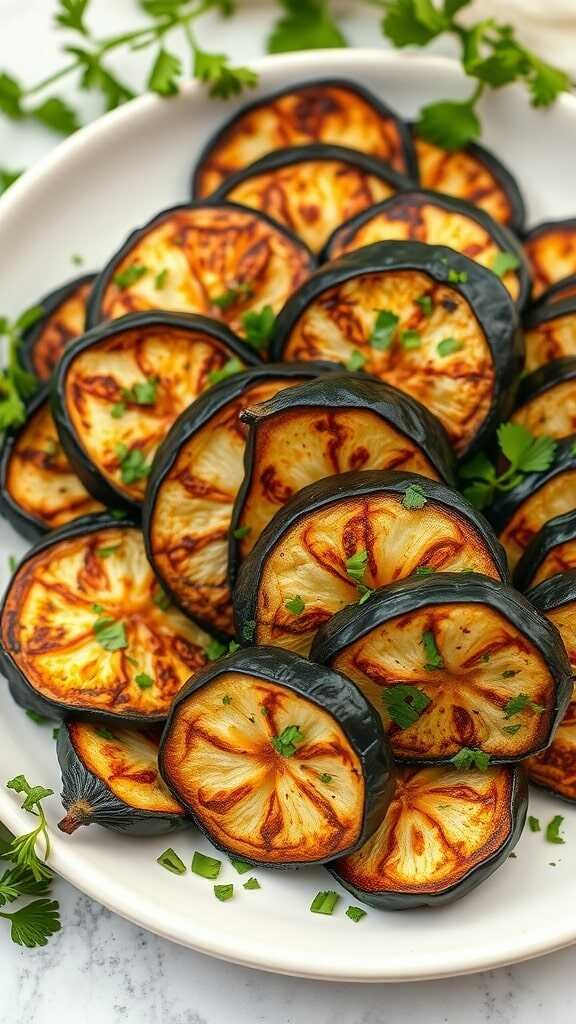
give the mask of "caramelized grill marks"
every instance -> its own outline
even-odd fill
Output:
[[[450,767],[399,768],[395,796],[380,828],[359,851],[338,861],[335,866],[336,876],[368,893],[441,893],[456,885],[478,866],[497,853],[510,836],[514,823],[511,810],[513,775],[509,768],[493,768],[483,773],[475,771],[459,772]]]
[[[497,222],[508,225],[513,220],[513,213],[509,198],[501,184],[487,166],[471,152],[466,150],[447,152],[419,138],[414,138],[420,179],[423,188],[441,192],[472,202],[492,216]]]
[[[413,396],[434,413],[443,424],[458,452],[462,451],[481,427],[489,412],[494,388],[494,366],[489,345],[471,308],[461,294],[448,286],[434,282],[430,276],[419,271],[402,270],[364,274],[327,289],[311,301],[294,326],[285,344],[283,355],[287,361],[325,359],[346,364],[356,348],[365,358],[364,369]],[[378,310],[389,310],[399,318],[396,339],[388,349],[377,349],[370,344]],[[401,332],[413,328],[416,316],[421,342],[416,350],[407,350],[401,343]],[[454,337],[462,343],[459,350],[447,356],[438,353],[438,344],[447,337]],[[433,305],[432,316],[424,317],[417,301],[424,294],[430,295]]]
[[[494,578],[500,577],[495,564],[479,535],[456,514],[429,499],[423,511],[404,510],[401,496],[386,492],[363,499],[347,499],[302,516],[296,524],[286,530],[267,557],[258,586],[256,614],[256,639],[259,644],[271,643],[307,654],[316,628],[342,608],[358,600],[358,589],[346,570],[346,559],[360,550],[367,550],[368,560],[364,581],[368,587],[377,587],[412,574],[419,565],[440,565],[445,570],[474,569]],[[285,601],[293,594],[300,594],[306,609],[302,615],[294,616],[285,607]]]
[[[101,298],[100,315],[102,319],[114,319],[129,312],[159,309],[206,314],[213,318],[225,321],[237,334],[244,334],[243,315],[250,310],[259,311],[267,304],[277,313],[288,297],[308,276],[312,268],[312,260],[308,251],[280,229],[251,211],[224,206],[181,208],[152,223],[136,240],[115,266]],[[118,286],[117,279],[133,266],[145,267],[147,271],[126,287]],[[223,308],[214,301],[231,290],[236,290],[237,300]],[[163,287],[158,289],[156,281],[166,271]]]
[[[566,437],[576,432],[576,379],[568,379],[552,385],[543,392],[528,400],[515,411],[511,418],[512,422],[520,424],[528,428],[534,436],[547,435],[557,438]]]
[[[84,332],[86,320],[86,305],[92,286],[92,281],[85,281],[40,323],[38,330],[34,332],[34,339],[31,349],[30,358],[34,371],[42,381],[49,379],[64,349],[76,338]]]
[[[214,840],[232,848],[235,853],[268,862],[315,861],[349,847],[360,833],[364,792],[361,764],[342,730],[327,711],[282,686],[233,671],[223,673],[193,693],[180,705],[164,743],[163,759],[166,772],[176,790]],[[300,728],[302,739],[292,756],[282,756],[273,746],[272,739],[293,723]],[[321,782],[321,775],[331,775],[331,784]]]
[[[530,372],[555,359],[576,356],[576,309],[575,311],[541,323],[525,332],[526,357],[525,366],[525,371]]]
[[[399,171],[408,171],[403,142],[396,120],[371,103],[369,99],[344,85],[313,83],[252,107],[234,120],[217,138],[201,161],[196,180],[196,194],[201,197],[210,195],[231,174],[246,167],[269,152],[290,146],[321,142],[341,145],[377,156]]]
[[[24,563],[8,593],[2,621],[2,642],[35,691],[60,705],[99,709],[111,714],[166,715],[171,699],[193,670],[205,663],[204,649],[211,639],[172,608],[165,612],[152,601],[158,585],[145,557],[141,534],[136,529],[108,528],[58,542]],[[93,627],[100,616],[123,624],[127,647],[109,651],[99,643]],[[154,679],[154,686],[142,690],[134,679],[144,671]],[[116,548],[97,568],[99,548]]]
[[[556,474],[521,503],[499,535],[499,540],[505,548],[511,570],[515,567],[522,553],[542,526],[551,519],[570,511],[576,509],[576,470],[568,470]]]
[[[533,577],[530,582],[530,586],[534,586],[546,579],[558,573],[565,572],[576,569],[576,538],[557,545],[550,550],[538,567]],[[576,670],[576,658],[575,660],[575,672]]]
[[[341,650],[332,660],[332,666],[355,682],[380,715],[391,740],[395,756],[414,761],[432,758],[449,759],[463,747],[480,748],[494,757],[519,757],[538,746],[547,734],[555,705],[555,682],[541,654],[505,616],[485,604],[433,605],[387,620]],[[401,684],[417,687],[431,701],[413,724],[401,729],[391,717],[384,699],[385,688]],[[546,713],[537,713],[528,708],[512,720],[522,727],[512,735],[502,730],[509,724],[505,713],[508,702],[522,691],[533,702],[546,708]],[[422,640],[425,634],[431,634],[442,660],[442,667],[430,670]]]
[[[89,495],[72,469],[61,447],[47,399],[32,414],[15,439],[6,469],[5,484],[7,494],[21,511],[46,529],[54,529],[82,515],[100,511],[104,508]]]
[[[525,250],[532,266],[533,278],[533,298],[537,297],[547,290],[552,284],[576,273],[576,223],[572,221],[551,223],[542,229],[534,229],[524,243]]]

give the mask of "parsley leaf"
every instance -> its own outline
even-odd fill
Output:
[[[357,349],[354,349],[345,364],[346,369],[352,372],[359,370],[364,366],[367,360],[365,355]]]
[[[459,769],[469,770],[475,767],[481,771],[486,771],[490,762],[490,755],[478,749],[463,747],[450,759],[450,763]]]
[[[362,549],[346,559],[345,564],[347,575],[358,583],[363,581],[364,574],[367,566],[368,556],[366,549]]]
[[[519,693],[508,701],[504,708],[504,718],[509,719],[525,710],[531,710],[537,713],[541,713],[545,711],[545,707],[531,701],[527,694],[523,693]]]
[[[124,624],[108,616],[102,616],[95,621],[92,628],[97,641],[106,650],[111,652],[126,648],[128,645]]]
[[[242,323],[245,333],[245,340],[257,351],[262,351],[266,350],[273,334],[276,320],[274,312],[270,305],[266,305],[259,311],[247,311],[242,317]]]
[[[470,102],[440,101],[426,106],[422,108],[416,127],[417,134],[423,139],[431,143],[449,151],[461,149],[482,135],[480,122]]]
[[[499,251],[494,258],[491,269],[498,277],[502,278],[509,272],[517,269],[520,265],[520,260],[514,253],[506,251]]]
[[[151,405],[155,404],[159,382],[157,378],[148,378],[142,382],[137,382],[129,389],[123,389],[122,395],[125,401],[140,405]]]
[[[409,509],[422,509],[428,500],[421,485],[417,484],[410,484],[407,487],[402,500],[403,507]]]
[[[400,335],[400,339],[402,346],[405,350],[413,350],[421,347],[421,337],[418,331],[414,330],[403,330]]]
[[[0,168],[0,196],[20,177],[23,172],[21,171],[11,171],[6,168]]]
[[[432,671],[444,668],[444,660],[437,646],[434,634],[431,630],[425,630],[422,635],[422,643],[425,655],[425,664],[424,666],[427,671]]]
[[[556,815],[548,824],[546,828],[546,840],[551,843],[558,844],[564,844],[565,840],[560,836],[559,831],[564,819],[564,817],[560,815]]]
[[[276,23],[267,42],[267,53],[277,53],[309,49],[346,47],[347,43],[331,14],[328,0],[279,0],[285,13]]]
[[[154,687],[154,680],[148,673],[143,672],[135,675],[135,681],[138,687],[142,690]]]
[[[62,27],[69,28],[82,34],[87,34],[87,29],[83,20],[89,0],[59,0],[60,10],[56,13],[55,22]]]
[[[210,386],[212,386],[222,381],[227,379],[242,370],[243,366],[241,362],[237,357],[233,357],[226,362],[222,368],[213,371],[208,374],[207,381]]]
[[[378,311],[369,341],[372,348],[382,351],[390,348],[393,342],[399,321],[399,317],[389,310],[385,309]]]
[[[142,450],[137,448],[130,449],[123,443],[116,444],[116,452],[119,462],[122,482],[128,485],[135,483],[147,477],[151,470],[151,464],[146,464],[146,457]]]
[[[524,472],[539,472],[548,469],[553,460],[557,444],[551,437],[546,436],[534,437],[527,428],[520,424],[506,423],[501,425],[497,432],[498,442],[503,453],[508,459],[515,469]]]
[[[245,88],[251,88],[257,84],[258,76],[247,67],[231,67],[227,56],[223,54],[210,54],[196,48],[194,59],[194,76],[209,86],[209,95],[214,98],[227,99],[239,94]]]
[[[33,119],[58,132],[64,135],[70,135],[80,128],[76,112],[66,103],[61,99],[57,97],[51,97],[32,110],[29,114]]]
[[[113,278],[114,283],[121,289],[126,289],[135,283],[148,272],[148,268],[144,265],[133,264],[124,270],[115,274]]]
[[[299,594],[291,598],[290,598],[285,601],[285,608],[293,614],[297,616],[303,612],[305,607],[305,603]]]
[[[461,350],[463,346],[462,342],[452,337],[448,337],[440,341],[437,346],[437,352],[440,357],[445,357]]]
[[[14,943],[31,948],[38,946],[45,946],[49,937],[61,928],[59,917],[59,902],[46,899],[38,899],[11,913],[0,913],[0,917],[11,921],[11,938]]]
[[[415,723],[430,703],[430,698],[417,687],[403,684],[383,688],[382,698],[389,716],[395,724],[404,729]]]
[[[398,47],[413,45],[424,46],[449,26],[441,13],[436,10],[430,0],[389,0],[384,3],[386,13],[383,22],[383,33]]]
[[[212,662],[220,659],[227,651],[227,646],[216,639],[213,639],[205,649],[205,653],[208,660]]]
[[[271,742],[277,752],[284,757],[290,757],[294,755],[298,746],[304,742],[304,737],[298,725],[290,725],[285,727],[281,734],[272,738]]]
[[[179,80],[183,71],[182,62],[178,56],[161,47],[158,53],[149,75],[147,85],[150,90],[164,97],[175,96],[179,91]]]

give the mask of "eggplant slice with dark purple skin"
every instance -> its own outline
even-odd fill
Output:
[[[536,300],[553,286],[576,274],[576,218],[544,222],[534,227],[524,237],[524,248],[532,268],[533,283],[532,296]]]
[[[418,137],[412,129],[418,165],[419,180],[424,189],[446,194],[473,204],[491,216],[494,220],[518,233],[523,230],[526,212],[523,197],[512,174],[496,156],[484,147],[473,143],[464,148],[450,152]]]
[[[137,836],[155,836],[183,828],[190,824],[184,811],[163,783],[158,770],[159,734],[154,730],[138,731],[122,728],[107,729],[80,720],[60,725],[57,742],[57,753],[62,775],[62,802],[67,814],[58,824],[60,830],[70,835],[81,826],[96,824],[114,831]]]
[[[228,547],[233,503],[243,478],[247,429],[239,415],[247,405],[264,401],[283,389],[289,389],[329,368],[310,363],[302,364],[269,364],[244,371],[210,389],[181,414],[157,452],[148,484],[143,512],[143,527],[148,557],[162,585],[183,611],[211,631],[228,638],[233,635],[233,612],[228,576]]]
[[[514,585],[520,590],[524,591],[559,573],[565,573],[576,569],[576,504],[575,509],[563,515],[559,515],[545,522],[527,546],[516,567],[514,574]]]
[[[568,357],[576,357],[576,298],[572,297],[545,304],[539,304],[529,311],[524,321],[524,337],[526,353],[525,372],[530,373],[555,360]]]
[[[313,145],[293,147],[271,153],[226,180],[214,194],[215,199],[232,201],[260,211],[286,227],[305,242],[314,253],[321,253],[334,230],[351,217],[400,190],[410,188],[411,182],[380,161],[366,154],[335,145]]]
[[[362,374],[341,374],[336,372],[275,396],[262,405],[245,409],[240,418],[250,425],[246,454],[244,479],[235,504],[232,525],[231,571],[234,579],[238,558],[245,558],[274,514],[302,488],[323,478],[351,470],[395,470],[416,473],[454,486],[454,458],[446,433],[434,416],[413,399],[383,382]]]
[[[319,269],[289,300],[276,322],[272,352],[275,359],[290,361],[326,359],[344,364],[347,369],[364,369],[416,398],[440,419],[460,457],[479,448],[511,408],[523,353],[516,311],[504,286],[492,272],[450,248],[419,243],[391,241],[367,246]]]
[[[576,433],[576,357],[563,357],[544,364],[522,379],[518,393],[517,407],[510,418],[512,422],[520,424],[528,429],[533,436],[537,437],[545,435],[560,439]]]
[[[391,751],[377,715],[354,685],[334,671],[311,663],[291,653],[270,647],[235,653],[196,674],[174,702],[160,745],[159,764],[163,780],[215,846],[234,857],[271,866],[321,863],[359,848],[374,833],[387,809],[393,792]]]
[[[576,803],[576,685],[572,699],[549,747],[538,755],[529,759],[526,763],[529,780],[559,796]],[[526,595],[534,605],[558,630],[562,638],[570,663],[574,679],[576,679],[576,571],[568,571],[546,579]]]
[[[486,519],[453,490],[417,474],[377,471],[339,474],[304,488],[275,515],[242,565],[233,597],[238,638],[244,643],[273,644],[307,655],[317,629],[337,611],[361,599],[371,589],[388,584],[422,570],[449,571],[475,570],[496,579],[509,579],[504,553]]]
[[[560,440],[557,446],[552,464],[547,470],[525,474],[511,490],[500,492],[486,512],[506,552],[510,569],[514,571],[523,553],[544,525],[550,520],[576,509],[576,435]]]
[[[79,478],[74,472],[62,448],[51,412],[48,392],[44,389],[35,396],[28,406],[26,422],[15,431],[6,433],[0,453],[0,511],[21,535],[33,541],[50,531],[82,516],[103,511],[104,507],[87,492]]]
[[[206,663],[211,637],[169,604],[147,561],[142,533],[133,522],[108,516],[94,516],[78,520],[49,535],[27,552],[12,578],[0,611],[1,667],[16,703],[52,718],[88,720],[105,724],[147,725],[165,720],[173,697],[194,671]]]
[[[492,767],[485,771],[463,770],[442,766],[402,767],[397,770],[395,795],[380,827],[359,851],[331,863],[328,868],[340,884],[360,902],[384,910],[408,910],[423,906],[438,907],[452,902],[466,895],[506,862],[523,831],[528,807],[528,789],[524,772],[520,766]]]
[[[198,160],[193,178],[193,196],[198,199],[211,195],[228,178],[267,154],[287,147],[321,143],[342,146],[368,154],[398,171],[416,179],[416,162],[409,130],[401,119],[375,95],[352,81],[319,79],[290,86],[242,107],[208,142]]]
[[[328,242],[325,255],[327,259],[335,259],[346,253],[377,242],[390,241],[415,241],[452,248],[498,274],[518,308],[524,307],[530,293],[529,269],[521,245],[510,231],[495,221],[487,214],[470,203],[426,190],[403,191],[361,212],[337,229]]]
[[[555,303],[567,299],[571,299],[576,297],[576,274],[573,274],[550,286],[548,290],[541,294],[535,306],[539,308],[541,306]]]
[[[311,660],[326,664],[354,682],[381,717],[396,759],[408,764],[448,762],[464,748],[487,754],[492,763],[514,762],[545,749],[566,709],[572,690],[571,670],[558,631],[511,587],[475,573],[447,573],[415,576],[387,586],[370,595],[364,604],[350,606],[331,618],[317,634],[310,654]]]
[[[89,332],[64,353],[55,375],[53,409],[59,436],[74,468],[90,492],[107,505],[127,504],[137,509],[143,500],[154,454],[176,419],[202,392],[248,365],[261,363],[256,353],[222,324],[204,317],[152,311],[102,325]]]
[[[307,278],[315,266],[315,259],[307,247],[280,225],[263,214],[235,204],[210,202],[179,206],[164,210],[141,228],[133,232],[95,281],[88,310],[88,326],[135,312],[156,309],[205,315],[224,322],[238,335],[252,337],[254,344],[265,346],[261,318],[277,314],[288,298]],[[260,332],[255,332],[254,319],[259,321]]]
[[[34,374],[41,380],[48,380],[65,348],[85,331],[87,304],[96,274],[86,274],[71,281],[46,295],[38,304],[44,310],[44,314],[23,335],[20,353],[23,364],[28,371]]]

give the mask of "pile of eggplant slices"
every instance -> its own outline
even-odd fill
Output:
[[[377,97],[348,80],[300,83],[240,109],[206,145],[193,172],[191,201],[163,211],[133,233],[100,273],[69,282],[40,301],[45,314],[25,334],[21,358],[41,383],[24,424],[5,439],[0,465],[3,515],[34,544],[15,570],[1,608],[1,663],[15,701],[34,714],[62,721],[56,746],[63,777],[64,832],[93,823],[135,835],[158,835],[193,824],[230,857],[273,867],[322,863],[357,900],[389,910],[443,904],[464,895],[506,861],[525,824],[528,779],[565,799],[576,801],[576,701],[571,702],[576,640],[576,219],[546,223],[524,233],[524,201],[508,169],[480,145],[449,153],[425,142]],[[496,448],[501,423],[523,458],[521,471]],[[484,496],[484,515],[456,488],[458,479]],[[554,452],[543,469],[542,449]]]

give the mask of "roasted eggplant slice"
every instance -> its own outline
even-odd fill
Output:
[[[576,273],[576,218],[545,222],[531,229],[524,237],[524,247],[532,268],[533,282],[532,298],[538,298],[553,285]]]
[[[430,191],[416,190],[394,195],[369,209],[365,209],[335,231],[327,246],[326,255],[330,260],[373,243],[392,240],[401,241],[418,241],[433,245],[446,246],[462,253],[481,265],[496,272],[519,308],[524,306],[530,293],[529,268],[521,246],[511,232],[472,204]]]
[[[555,794],[576,803],[576,686],[570,704],[550,746],[544,751],[527,761],[526,766],[530,780]],[[570,663],[574,678],[576,678],[576,572],[568,571],[545,580],[527,594],[528,599],[559,629]]]
[[[316,253],[321,252],[330,236],[343,222],[401,189],[410,187],[410,180],[402,177],[380,161],[366,154],[339,146],[313,145],[293,147],[274,152],[227,179],[215,194],[214,199],[229,200],[263,212],[290,229]]]
[[[360,850],[330,864],[329,871],[358,901],[385,910],[406,910],[424,906],[441,906],[461,898],[486,879],[506,861],[521,835],[525,824],[528,802],[526,778],[520,767],[499,766],[482,771],[430,766],[398,768],[395,795],[380,828]]]
[[[576,357],[564,357],[545,364],[523,378],[518,394],[518,406],[511,418],[512,422],[521,424],[535,436],[547,435],[556,438],[563,438],[576,432]]]
[[[525,204],[517,183],[510,172],[495,155],[484,147],[474,143],[463,149],[450,152],[417,137],[413,132],[420,182],[424,188],[468,201],[486,212],[497,222],[505,225],[517,233],[523,230],[525,218]]]
[[[452,249],[420,243],[394,241],[370,245],[321,268],[287,303],[276,323],[273,358],[287,360],[326,359],[344,364],[349,369],[362,368],[415,397],[441,420],[460,456],[478,448],[509,410],[522,355],[522,345],[517,327],[517,316],[509,295],[495,274]]]
[[[104,507],[88,493],[70,465],[62,448],[50,409],[49,396],[45,390],[36,395],[28,407],[27,421],[15,433],[6,433],[0,455],[0,511],[26,539],[35,540],[45,533],[81,516],[102,511]]]
[[[159,756],[160,771],[167,785],[217,847],[249,861],[271,865],[319,863],[359,848],[380,824],[393,792],[391,752],[378,717],[354,685],[330,669],[312,664],[291,653],[269,647],[235,653],[198,673],[176,699],[162,737]]]
[[[453,455],[445,432],[435,417],[413,399],[381,381],[359,374],[333,373],[276,396],[258,407],[248,409],[240,416],[250,427],[245,463],[244,480],[235,505],[232,523],[232,577],[239,557],[244,558],[252,549],[263,529],[278,510],[303,487],[325,477],[351,470],[388,469],[411,472],[450,484],[454,484]]]
[[[551,361],[567,357],[576,357],[576,298],[567,298],[546,304],[538,304],[527,316],[524,321],[525,359],[525,370],[530,373]]]
[[[23,337],[20,351],[23,364],[28,371],[35,374],[42,380],[49,379],[64,349],[85,331],[87,303],[96,274],[88,274],[75,279],[45,296],[38,304],[44,311],[44,315],[31,326]]]
[[[552,285],[548,290],[541,295],[536,304],[537,308],[543,305],[551,304],[576,297],[576,274],[573,274]]]
[[[365,471],[340,474],[304,488],[273,517],[240,569],[234,595],[235,616],[238,636],[244,643],[273,644],[307,654],[317,629],[335,613],[365,595],[370,589],[402,579],[419,570],[456,571],[473,570],[498,579],[508,580],[504,554],[485,519],[454,491],[420,475],[394,472]]]
[[[514,583],[517,588],[524,591],[559,573],[564,573],[576,568],[576,506],[575,510],[548,520],[529,543],[517,565],[514,574]]]
[[[259,360],[255,353],[223,325],[203,317],[156,312],[136,315],[103,325],[89,332],[65,353],[59,364],[54,384],[54,414],[60,438],[74,468],[92,494],[109,506],[124,502],[137,508],[142,502],[155,451],[180,413],[201,393],[222,379]]]
[[[218,384],[194,402],[179,418],[157,452],[147,490],[143,514],[143,526],[148,557],[163,586],[183,611],[218,635],[233,636],[233,613],[228,578],[228,545],[233,502],[242,481],[247,428],[238,417],[247,404],[263,402],[280,390],[293,387],[322,371],[322,365],[308,364],[270,364],[250,369]]]
[[[254,320],[278,313],[290,295],[306,280],[316,263],[309,249],[283,227],[263,214],[235,204],[210,202],[177,207],[163,211],[129,237],[95,282],[88,311],[88,326],[133,312],[157,309],[202,314],[224,321],[240,336],[250,336],[263,345],[266,339],[261,322],[255,331]]]
[[[363,605],[352,605],[334,616],[317,634],[310,657],[352,679],[381,717],[396,759],[409,763],[440,763],[449,761],[464,748],[485,753],[494,764],[515,761],[545,749],[566,709],[572,690],[570,667],[558,632],[529,602],[509,586],[476,573],[446,573],[417,576],[386,586],[372,594]]]
[[[165,720],[173,696],[194,671],[204,664],[211,638],[169,605],[146,558],[142,533],[133,522],[108,516],[93,516],[71,523],[43,539],[25,555],[11,581],[0,611],[1,667],[16,702],[50,717],[127,724],[152,724]]]
[[[152,729],[144,732],[121,728],[107,729],[85,722],[73,721],[60,727],[57,742],[57,752],[62,774],[62,803],[67,812],[58,825],[61,831],[70,834],[83,825],[97,824],[117,832],[143,836],[154,836],[180,829],[188,824],[184,810],[173,797],[161,779],[158,769],[159,736]]]
[[[344,146],[372,156],[388,164],[397,171],[415,177],[416,165],[410,133],[402,120],[375,95],[352,81],[319,79],[290,86],[244,107],[226,123],[208,143],[199,157],[193,177],[193,196],[201,198],[210,195],[229,177],[267,154],[287,147],[320,143]]]
[[[506,552],[510,568],[514,570],[522,554],[544,524],[556,517],[576,509],[576,437],[572,436],[558,442],[553,463],[547,470],[525,474],[519,483],[509,491],[501,492],[486,512]]]

